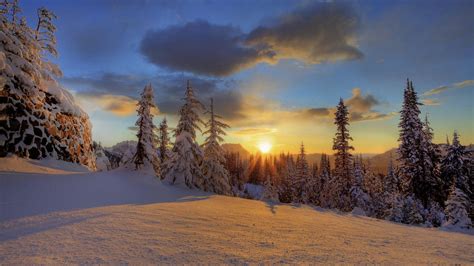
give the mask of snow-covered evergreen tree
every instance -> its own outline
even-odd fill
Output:
[[[469,170],[470,163],[469,152],[460,143],[458,134],[454,131],[452,144],[448,146],[446,154],[442,162],[442,166],[443,180],[446,187],[447,183],[451,186],[448,198],[445,204],[446,205],[445,212],[447,220],[445,224],[447,226],[457,226],[463,228],[472,227],[472,222],[469,215],[473,208],[473,203],[472,201],[473,193],[470,188],[470,168]]]
[[[413,87],[412,83],[407,79],[407,86],[404,91],[404,100],[402,108],[400,112],[400,124],[399,122],[400,134],[399,138],[400,144],[398,151],[400,164],[398,170],[398,174],[401,178],[403,191],[405,195],[411,194],[420,199],[425,207],[427,206],[430,199],[432,185],[431,180],[425,180],[426,161],[428,160],[426,153],[426,140],[424,136],[423,124],[419,117],[420,114],[418,98],[417,94]]]
[[[422,141],[420,145],[423,162],[422,164],[423,170],[422,172],[424,176],[423,180],[420,183],[424,184],[425,188],[424,192],[419,191],[419,196],[422,201],[424,201],[424,205],[427,209],[432,201],[435,201],[441,204],[443,203],[443,195],[442,190],[443,188],[440,176],[440,151],[437,145],[433,143],[433,130],[431,127],[427,116],[425,116],[425,120],[423,124]]]
[[[188,81],[184,99],[184,104],[179,111],[180,118],[175,133],[176,139],[172,151],[172,156],[162,166],[164,180],[171,184],[185,185],[191,188],[202,188],[204,177],[202,173],[201,166],[203,159],[203,152],[196,140],[196,130],[200,130],[199,124],[203,123],[199,116],[198,111],[202,110],[203,106],[195,96],[189,81]]]
[[[468,196],[459,188],[453,185],[453,187],[449,195],[446,205],[445,214],[446,212],[446,222],[443,226],[451,227],[468,228],[472,228],[472,222],[469,216],[468,211],[470,202]]]
[[[355,158],[354,163],[354,182],[350,190],[351,200],[352,204],[352,208],[358,208],[362,210],[367,214],[369,214],[371,210],[370,209],[370,202],[371,200],[369,195],[365,192],[363,187],[364,179],[364,174],[362,168],[362,158]]]
[[[225,166],[225,162],[224,151],[220,145],[223,140],[222,136],[226,135],[224,129],[229,128],[229,126],[217,119],[222,118],[214,112],[214,108],[213,99],[211,98],[210,110],[205,112],[211,116],[205,125],[207,129],[203,134],[208,135],[203,145],[204,151],[203,172],[205,179],[202,185],[202,189],[220,194],[230,195],[232,194],[232,190],[229,178],[229,174]]]
[[[55,14],[51,11],[43,7],[42,7],[37,10],[37,14],[38,18],[37,25],[35,33],[35,39],[40,43],[43,50],[47,51],[54,56],[57,56],[56,43],[56,39],[54,34],[56,30],[55,26],[52,22],[52,20],[57,18]]]
[[[303,202],[303,195],[304,189],[307,183],[310,176],[309,168],[305,153],[304,144],[302,143],[300,148],[300,152],[297,158],[295,168],[295,174],[292,178],[293,198],[293,202]],[[308,195],[305,197],[309,197],[312,195]]]
[[[303,190],[302,198],[302,202],[307,204],[311,204],[320,205],[320,200],[321,186],[320,177],[318,172],[318,168],[316,163],[314,163],[311,169],[311,173]]]
[[[274,202],[279,202],[279,193],[278,188],[275,184],[274,180],[272,177],[268,176],[264,184],[264,189],[262,197],[262,200]]]
[[[137,138],[138,138],[136,153],[133,158],[133,163],[135,164],[135,168],[138,169],[145,165],[151,165],[153,168],[157,176],[160,176],[160,162],[157,153],[155,141],[153,118],[152,109],[156,107],[154,101],[153,89],[151,84],[147,84],[141,94],[141,98],[137,104],[138,108],[137,111],[138,115],[138,119],[135,124],[138,128]]]
[[[333,141],[333,150],[335,150],[335,163],[334,176],[331,183],[331,195],[333,196],[332,200],[336,201],[336,207],[343,211],[351,211],[351,204],[350,189],[353,183],[352,158],[350,151],[354,149],[349,143],[352,139],[349,133],[348,127],[349,123],[349,112],[341,97],[335,116],[335,121],[334,123],[337,127],[336,135]]]
[[[469,153],[464,146],[462,146],[459,140],[459,136],[457,132],[453,132],[453,137],[452,144],[447,146],[446,154],[442,160],[442,164],[441,168],[444,187],[445,195],[446,200],[448,194],[452,189],[453,184],[458,188],[462,190],[468,197],[471,196],[472,192],[469,185],[469,169],[468,167],[470,158],[469,157]]]
[[[169,148],[170,144],[170,139],[168,133],[168,128],[166,116],[162,121],[159,126],[159,139],[158,137],[159,145],[159,149],[158,147],[159,152],[160,162],[163,163],[170,157],[170,152]]]
[[[331,180],[330,171],[331,173],[329,158],[324,152],[321,156],[320,162],[319,181],[320,179],[319,203],[321,207],[329,207],[331,202],[330,185],[330,178]]]

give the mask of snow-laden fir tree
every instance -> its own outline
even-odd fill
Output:
[[[468,197],[471,196],[472,191],[470,191],[469,180],[469,169],[468,167],[470,158],[469,157],[469,153],[466,149],[460,142],[458,133],[454,131],[453,136],[452,144],[447,146],[446,153],[442,160],[442,164],[441,168],[443,180],[445,196],[446,200],[449,194],[452,189],[453,184],[458,188],[462,190]]]
[[[190,188],[202,188],[204,177],[202,173],[201,166],[203,159],[203,152],[196,140],[196,130],[200,130],[199,124],[203,123],[199,116],[198,112],[202,110],[203,106],[196,97],[189,81],[188,81],[184,99],[184,104],[179,111],[180,118],[174,134],[176,138],[172,151],[172,156],[162,165],[164,180],[171,184],[185,185]]]
[[[153,118],[152,109],[156,107],[154,101],[153,89],[151,84],[147,84],[141,94],[141,98],[137,104],[138,110],[137,108],[138,118],[135,124],[138,128],[137,139],[138,137],[136,152],[133,158],[134,165],[137,170],[145,165],[151,165],[153,168],[157,176],[160,176],[160,162],[157,153],[155,142],[155,135],[154,133],[155,127],[153,123]]]
[[[158,150],[159,150],[160,163],[164,163],[170,156],[170,152],[169,148],[170,144],[170,139],[168,133],[168,128],[166,116],[162,121],[159,126],[159,136],[158,140],[159,142],[159,146]]]
[[[351,200],[352,204],[352,208],[358,208],[363,211],[367,214],[370,214],[371,210],[370,205],[371,199],[369,195],[365,192],[363,187],[364,181],[364,173],[362,167],[362,158],[354,158],[354,182],[350,190]]]
[[[452,189],[447,200],[445,212],[446,216],[446,221],[443,225],[449,227],[468,228],[472,228],[472,222],[469,216],[468,211],[470,202],[468,196],[459,188],[453,185]]]
[[[230,195],[232,194],[232,190],[229,178],[229,174],[225,166],[225,162],[224,151],[219,143],[223,141],[222,136],[226,135],[224,129],[229,128],[228,125],[218,120],[222,117],[214,113],[214,108],[213,99],[211,98],[210,110],[206,112],[210,117],[208,121],[205,125],[207,129],[203,134],[207,136],[203,145],[204,151],[204,159],[202,167],[204,176],[204,182],[202,188],[206,191],[214,192],[219,194]]]
[[[262,200],[274,202],[279,202],[279,193],[278,188],[275,183],[274,178],[273,178],[270,176],[268,176],[264,184],[264,188],[262,198]]]
[[[469,179],[470,173],[468,168],[470,161],[469,154],[466,150],[465,147],[460,144],[458,132],[454,132],[453,137],[452,144],[448,146],[446,155],[443,159],[442,166],[445,183],[451,185],[451,187],[448,198],[445,204],[446,205],[445,212],[447,220],[445,224],[447,226],[457,226],[465,228],[472,226],[472,222],[469,216],[469,212],[472,211],[472,191],[470,190]]]
[[[399,184],[400,186],[400,181],[395,171],[393,164],[392,154],[390,152],[390,157],[389,164],[387,170],[387,174],[383,180],[383,192],[381,202],[376,215],[379,218],[386,218],[390,219],[390,216],[397,216],[397,215],[401,217],[401,214],[393,215],[391,214],[397,206],[400,195]]]
[[[425,208],[431,205],[431,202],[435,201],[443,205],[443,188],[442,181],[440,175],[440,164],[441,152],[438,146],[433,143],[433,130],[430,125],[428,118],[428,116],[425,116],[425,120],[423,124],[423,128],[421,142],[420,146],[421,152],[421,157],[423,160],[422,166],[424,170],[422,172],[424,176],[420,183],[424,184],[425,188],[422,194],[419,190],[418,195],[424,204]]]
[[[35,34],[35,39],[40,43],[43,50],[47,51],[54,56],[57,56],[56,43],[56,39],[54,33],[56,31],[56,27],[52,22],[52,20],[57,18],[55,14],[51,11],[43,7],[42,7],[37,10],[37,15],[38,19]]]
[[[411,194],[420,199],[426,207],[430,199],[431,187],[431,180],[425,180],[425,163],[427,158],[423,157],[425,153],[424,149],[426,142],[424,138],[423,124],[419,117],[420,114],[418,98],[417,94],[413,87],[412,83],[407,79],[407,85],[404,91],[404,99],[402,109],[400,112],[399,135],[400,144],[398,149],[399,157],[399,163],[398,174],[401,178],[403,191],[405,195]]]
[[[349,113],[347,108],[341,98],[336,110],[334,124],[338,127],[333,142],[333,150],[335,150],[335,161],[334,176],[331,183],[330,189],[332,190],[331,194],[333,198],[331,199],[336,202],[335,207],[343,211],[351,211],[351,204],[350,189],[353,183],[352,158],[350,151],[354,149],[349,143],[352,139],[349,133],[348,127],[349,123]]]
[[[302,201],[303,203],[307,204],[311,204],[320,205],[320,200],[319,202],[320,197],[321,187],[320,177],[318,173],[318,168],[316,163],[314,163],[311,169],[311,173],[305,186],[303,190]]]
[[[306,159],[305,149],[304,148],[304,144],[302,143],[300,148],[300,152],[297,157],[295,168],[295,173],[293,177],[292,177],[293,199],[294,202],[303,202],[303,195],[304,189],[308,181],[310,174],[308,163]],[[311,195],[307,195],[308,197]]]
[[[330,207],[331,200],[330,189],[330,185],[329,187],[331,177],[330,174],[331,170],[330,168],[330,164],[328,156],[324,153],[322,153],[320,161],[319,179],[320,179],[319,203],[321,207]]]

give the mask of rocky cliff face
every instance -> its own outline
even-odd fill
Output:
[[[95,168],[95,162],[92,150],[91,126],[87,115],[79,115],[66,112],[59,107],[59,100],[56,96],[46,92],[42,92],[34,97],[28,97],[28,95],[21,93],[15,93],[21,89],[13,87],[7,83],[0,89],[0,156],[5,156],[10,153],[23,157],[38,159],[46,157],[53,157],[62,160],[79,163],[87,166],[91,168]]]
[[[41,51],[25,25],[19,25],[8,22],[4,17],[0,16],[0,158],[11,154],[34,159],[49,157],[82,164],[95,169],[95,157],[92,149],[91,126],[87,114],[75,104],[72,95],[58,84],[52,77],[61,72],[55,66],[41,57]]]

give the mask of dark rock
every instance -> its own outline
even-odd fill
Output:
[[[35,139],[34,137],[34,142],[38,148],[39,147],[41,146],[41,138],[36,137]]]
[[[42,130],[40,128],[34,127],[33,130],[35,135],[41,137],[43,136]]]
[[[26,134],[24,138],[24,142],[26,145],[30,145],[32,143],[33,139],[34,136],[31,134]]]
[[[52,143],[48,143],[46,146],[47,151],[51,153],[52,151],[53,153],[53,148],[54,150]]]
[[[20,128],[20,122],[16,119],[14,118],[9,120],[10,128],[11,131],[18,131]]]
[[[38,149],[39,148],[33,147],[28,150],[29,154],[29,157],[33,159],[39,159],[40,153]]]

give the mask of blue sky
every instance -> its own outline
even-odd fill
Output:
[[[357,152],[380,152],[397,145],[398,112],[406,77],[412,79],[422,101],[429,104],[422,107],[423,114],[428,113],[435,131],[435,139],[440,142],[456,128],[465,144],[474,142],[473,108],[474,66],[474,1],[359,1],[334,3],[310,1],[40,1],[22,1],[24,13],[30,23],[34,23],[36,8],[45,6],[57,14],[57,34],[59,57],[55,60],[64,72],[62,84],[75,93],[78,100],[91,117],[94,139],[108,145],[134,137],[134,132],[127,128],[134,125],[133,104],[144,84],[151,82],[155,89],[156,102],[161,112],[156,118],[156,123],[165,115],[175,124],[180,95],[184,92],[185,80],[190,78],[204,101],[213,95],[222,102],[217,108],[232,126],[226,141],[242,143],[252,151],[260,141],[272,141],[275,151],[296,151],[301,140],[307,143],[308,152],[330,151],[333,129],[330,112],[341,97],[352,103],[350,107],[355,115],[351,127]],[[446,86],[440,93],[422,95],[428,91]],[[118,109],[113,103],[125,106]]]

